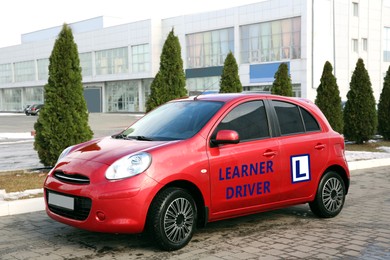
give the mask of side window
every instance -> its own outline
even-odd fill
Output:
[[[320,128],[318,123],[316,120],[309,112],[302,108],[300,108],[303,118],[305,126],[307,132],[312,131],[320,131]]]
[[[272,101],[274,108],[276,112],[279,123],[280,129],[282,135],[286,135],[290,134],[299,133],[305,132],[305,131],[301,116],[298,106],[295,105],[290,103],[278,101]]]
[[[263,101],[251,101],[239,105],[229,112],[217,127],[216,131],[223,130],[235,130],[239,135],[241,141],[245,141],[254,139],[258,139],[270,136],[269,131],[268,122],[264,105]]]

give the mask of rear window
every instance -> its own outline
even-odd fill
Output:
[[[319,125],[315,118],[306,110],[296,105],[287,102],[277,101],[272,101],[278,119],[281,135],[287,135],[307,132],[314,131],[319,131],[320,129]]]

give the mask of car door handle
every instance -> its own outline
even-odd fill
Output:
[[[268,157],[272,157],[277,155],[277,152],[275,151],[270,150],[266,150],[263,154],[263,156]]]
[[[326,145],[324,144],[317,144],[317,146],[316,144],[314,148],[318,150],[322,150],[326,148]]]

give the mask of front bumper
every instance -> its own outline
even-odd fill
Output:
[[[158,190],[158,183],[143,173],[133,177],[125,179],[112,181],[107,180],[104,175],[108,165],[95,162],[71,159],[71,161],[60,164],[53,169],[49,174],[45,182],[45,194],[46,211],[49,216],[55,220],[82,229],[99,232],[118,233],[139,233],[144,230],[148,209],[154,194],[151,193],[155,190]],[[81,183],[76,181],[78,178],[83,179]],[[65,179],[70,176],[70,181]],[[89,184],[84,180],[89,179]]]

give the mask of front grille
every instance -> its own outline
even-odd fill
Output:
[[[83,175],[79,174],[67,174],[61,171],[55,171],[53,174],[53,175],[56,179],[66,183],[77,184],[89,184],[90,182],[89,178]]]
[[[80,221],[87,219],[88,216],[90,212],[92,205],[92,201],[90,198],[84,197],[73,196],[66,194],[55,192],[48,190],[46,190],[46,200],[49,210],[54,213],[64,217],[76,220],[82,220]],[[74,200],[74,210],[72,210],[61,207],[54,205],[48,203],[48,199],[50,195],[47,194],[49,193],[53,193],[73,198]]]

